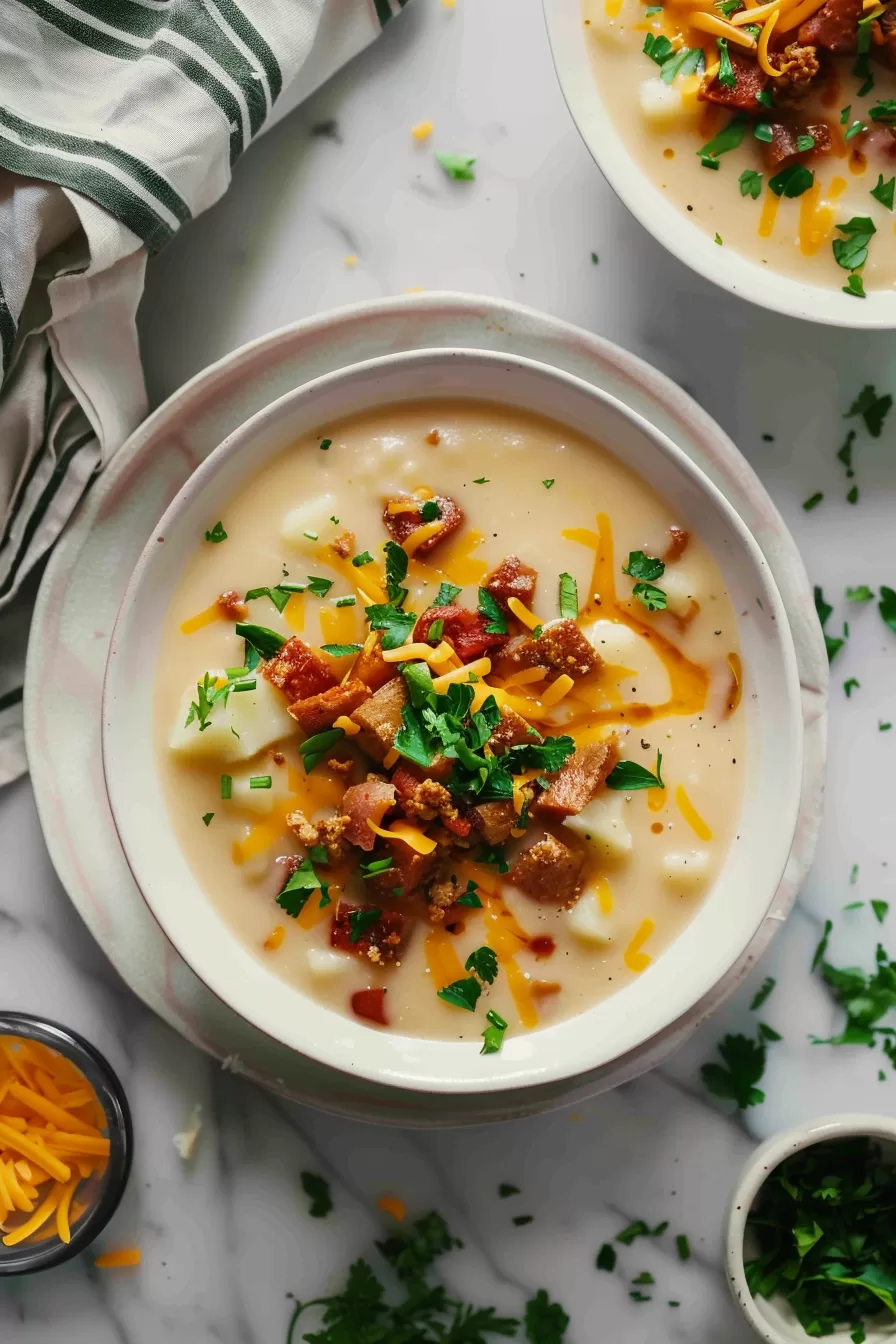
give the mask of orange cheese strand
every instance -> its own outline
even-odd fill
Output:
[[[5,1147],[17,1152],[41,1165],[58,1181],[67,1183],[71,1176],[70,1168],[36,1142],[28,1138],[6,1123],[0,1120],[0,1139]]]
[[[71,1242],[70,1217],[70,1211],[73,1195],[81,1177],[74,1177],[63,1189],[56,1211],[56,1230],[60,1240],[67,1244]]]
[[[277,925],[265,939],[263,945],[265,951],[277,951],[281,946],[285,937],[285,926]]]
[[[7,1246],[14,1246],[25,1240],[41,1228],[55,1210],[60,1201],[63,1188],[56,1184],[44,1201],[28,1220],[3,1236],[3,1244]]]
[[[33,1111],[63,1130],[69,1130],[81,1135],[99,1137],[97,1128],[78,1119],[46,1098],[17,1082],[13,1082],[9,1089],[9,1094],[26,1104]]]
[[[398,1222],[403,1222],[406,1217],[406,1206],[402,1200],[393,1196],[385,1195],[377,1199],[376,1203],[376,1207],[382,1211],[389,1214]]]
[[[704,841],[710,841],[713,837],[713,832],[694,807],[683,785],[678,785],[675,796],[676,803],[684,819],[699,838]]]
[[[538,1025],[539,1019],[532,992],[531,984],[513,957],[503,960],[502,965],[517,1011],[521,1025],[527,1029],[532,1029]]]
[[[389,829],[382,829],[368,817],[367,824],[373,833],[383,838],[402,841],[421,855],[429,855],[436,847],[436,841],[425,835],[419,828],[408,822],[395,821]]]
[[[224,614],[217,601],[210,606],[196,615],[184,621],[179,628],[182,634],[189,635],[216,621],[224,618]]]
[[[142,1256],[140,1248],[132,1247],[101,1254],[95,1258],[94,1265],[99,1269],[131,1267],[141,1264]]]
[[[644,918],[624,953],[624,961],[627,968],[632,972],[636,974],[643,972],[651,963],[652,959],[649,955],[641,950],[654,931],[655,925],[652,919]]]
[[[430,975],[437,991],[464,977],[464,971],[450,935],[442,929],[433,929],[427,936],[425,942],[425,956]]]

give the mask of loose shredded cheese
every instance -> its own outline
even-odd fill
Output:
[[[757,43],[750,35],[733,26],[731,23],[711,14],[698,11],[690,13],[687,20],[694,27],[718,37],[725,37],[735,44],[748,49],[755,49]]]
[[[548,707],[557,703],[567,695],[574,685],[573,678],[566,674],[561,674],[545,691],[541,696],[542,705]]]
[[[94,1266],[101,1269],[131,1267],[139,1265],[142,1259],[141,1251],[135,1247],[130,1247],[111,1252],[104,1253],[95,1258]]]
[[[624,961],[627,968],[632,972],[636,974],[643,972],[651,963],[652,959],[649,955],[641,950],[654,931],[655,925],[651,919],[645,918],[641,923],[639,927],[624,953]]]
[[[480,678],[487,676],[491,669],[491,660],[487,657],[482,657],[433,679],[433,690],[440,695],[449,685],[455,682],[469,680],[470,674]]]
[[[403,1222],[406,1217],[406,1207],[403,1201],[397,1197],[385,1195],[377,1199],[376,1203],[376,1207],[382,1211],[389,1214],[398,1222]]]
[[[360,726],[354,722],[346,715],[341,715],[334,720],[334,727],[342,729],[345,734],[350,737],[357,735],[360,731]]]
[[[679,784],[676,789],[675,798],[676,803],[684,819],[701,840],[710,841],[713,837],[713,832],[697,811],[690,799],[683,785]]]
[[[382,829],[368,817],[367,825],[375,834],[383,838],[400,840],[422,855],[429,855],[436,847],[436,841],[425,835],[421,829],[408,822],[400,821],[395,821],[389,829]]]
[[[511,612],[525,625],[531,629],[535,629],[544,622],[526,607],[518,598],[511,596],[508,600],[507,605]]]
[[[385,662],[390,663],[413,660],[418,660],[434,665],[450,662],[456,659],[455,651],[446,641],[442,641],[435,649],[426,643],[418,642],[404,645],[396,649],[383,651],[382,657]]]
[[[409,557],[413,556],[420,546],[438,534],[444,526],[443,521],[439,518],[419,526],[403,541],[402,548]]]
[[[265,951],[275,951],[280,949],[285,937],[285,928],[281,925],[277,925],[265,939],[263,945]]]

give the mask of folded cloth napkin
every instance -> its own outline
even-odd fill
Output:
[[[0,613],[0,786],[25,771],[22,704],[24,650],[33,589],[25,580],[59,535],[89,485],[144,417],[147,409],[135,324],[147,257],[165,245],[182,225],[214,203],[228,187],[233,164],[261,129],[282,117],[374,38],[406,0],[6,0],[0,32]]]

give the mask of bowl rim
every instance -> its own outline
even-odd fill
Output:
[[[751,1327],[766,1344],[793,1344],[793,1333],[785,1334],[760,1313],[746,1280],[743,1249],[747,1218],[753,1203],[772,1171],[788,1157],[806,1148],[841,1137],[864,1136],[896,1142],[896,1119],[878,1113],[844,1112],[815,1117],[773,1135],[759,1146],[742,1166],[730,1199],[726,1223],[726,1275],[730,1291]]]
[[[593,1052],[585,1059],[532,1060],[524,1057],[500,1075],[447,1078],[440,1072],[408,1073],[406,1066],[411,1053],[422,1053],[421,1047],[471,1050],[471,1045],[375,1032],[380,1041],[402,1042],[413,1049],[388,1067],[372,1063],[364,1050],[349,1061],[345,1055],[346,1039],[335,1049],[326,1034],[298,1042],[280,1020],[234,999],[234,983],[206,965],[198,966],[196,949],[186,946],[171,930],[140,883],[127,836],[128,819],[120,810],[109,758],[114,755],[112,702],[126,619],[159,547],[154,544],[157,535],[170,535],[180,515],[229,458],[245,453],[256,438],[295,410],[297,403],[357,378],[403,366],[415,369],[430,363],[470,361],[498,367],[512,365],[521,372],[539,374],[566,386],[629,423],[678,467],[736,535],[756,581],[775,614],[775,641],[783,666],[783,680],[796,757],[788,794],[781,810],[787,836],[781,836],[781,863],[766,906],[755,917],[759,928],[775,898],[775,891],[786,867],[798,813],[803,729],[799,681],[792,635],[770,567],[748,529],[722,493],[688,455],[645,418],[613,396],[571,374],[535,359],[480,349],[441,347],[401,352],[358,362],[302,384],[264,407],[225,438],[188,478],[151,534],[126,587],[112,633],[103,684],[102,735],[103,769],[113,818],[124,855],[150,913],[206,988],[250,1023],[294,1051],[355,1076],[409,1090],[466,1095],[507,1090],[565,1080],[606,1064],[665,1030],[702,997],[708,986],[695,977],[685,1004],[676,1004],[667,1021],[624,1041],[607,1057]],[[580,1015],[530,1034],[529,1040],[570,1029]],[[326,1008],[326,1016],[344,1028],[350,1020]],[[390,398],[392,405],[416,399],[406,391]],[[253,957],[234,935],[231,943]],[[489,1057],[492,1064],[510,1053]],[[269,973],[271,981],[287,984]]]
[[[855,330],[890,330],[896,327],[896,297],[892,290],[875,290],[859,301],[837,288],[806,284],[776,270],[767,269],[733,249],[719,248],[708,233],[687,218],[666,194],[660,191],[629,151],[601,97],[588,57],[581,11],[581,0],[543,0],[543,8],[554,67],[567,108],[592,158],[619,199],[644,228],[678,260],[714,284],[758,306],[789,317]]]

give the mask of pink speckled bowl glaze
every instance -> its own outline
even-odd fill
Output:
[[[439,1126],[508,1118],[578,1101],[637,1076],[669,1055],[741,982],[783,922],[810,865],[820,820],[826,738],[827,662],[808,582],[794,542],[752,469],[714,422],[670,379],[601,338],[515,304],[463,295],[426,294],[364,304],[303,321],[245,346],[194,378],[147,421],[110,464],[51,559],[39,597],[30,646],[25,708],[27,737],[33,783],[51,857],[73,902],[116,967],[143,1001],[196,1045],[285,1096],[338,1113],[404,1125]],[[99,734],[102,679],[112,627],[128,577],[155,523],[197,464],[250,415],[286,391],[331,370],[391,352],[442,346],[510,351],[565,369],[625,402],[675,441],[729,499],[763,551],[784,601],[800,673],[804,728],[802,793],[794,843],[778,891],[747,951],[713,991],[645,1047],[567,1083],[479,1096],[474,1106],[422,1093],[411,1095],[347,1076],[302,1058],[252,1027],[208,991],[164,937],[139,895],[118,842],[104,792]]]

